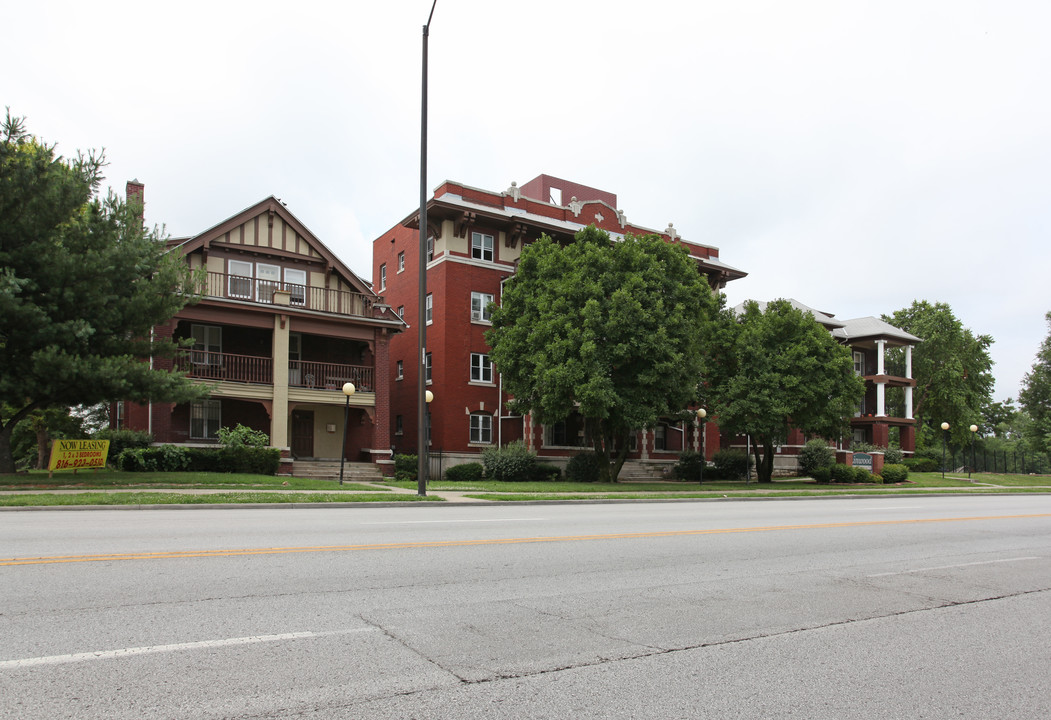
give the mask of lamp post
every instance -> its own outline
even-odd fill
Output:
[[[350,397],[354,394],[356,389],[353,383],[347,381],[342,387],[342,391],[346,397],[345,412],[344,416],[342,449],[341,456],[339,485],[343,484],[347,437],[349,418],[349,403]]]
[[[427,22],[423,27],[422,40],[422,71],[420,188],[418,298],[418,371],[417,415],[418,494],[425,497],[428,468],[425,419],[426,409],[425,393],[426,349],[426,324],[425,319],[427,250],[426,246],[428,237],[426,200],[428,93],[428,48],[429,28],[436,4],[434,0]]]
[[[945,470],[945,463],[946,449],[948,433],[950,426],[949,422],[942,422],[940,427],[943,431],[943,450],[942,473],[942,477],[944,480]]]
[[[431,431],[429,405],[434,400],[434,395],[429,389],[424,392],[425,410],[424,416],[421,421],[421,425],[424,429],[421,435],[422,446],[418,452],[420,457],[425,457],[424,464],[418,467],[418,495],[422,497],[426,495],[426,486],[429,479],[429,448]],[[420,467],[424,468],[426,472],[420,473]]]
[[[975,462],[974,444],[974,440],[978,429],[978,425],[973,424],[968,427],[972,434],[971,439],[971,449],[972,461],[968,471],[968,478],[971,479],[971,473],[973,470]]]
[[[704,427],[705,419],[707,414],[705,408],[699,408],[696,413],[699,422],[700,436],[700,449],[701,455],[699,473],[699,484],[703,484],[703,471],[706,464],[706,455]]]

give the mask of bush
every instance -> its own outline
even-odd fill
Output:
[[[745,477],[747,471],[753,464],[752,458],[742,450],[727,449],[716,452],[713,457],[714,478],[732,480],[737,480]]]
[[[913,457],[906,458],[901,462],[909,471],[916,472],[936,472],[939,467],[939,461],[926,457]]]
[[[869,453],[881,451],[883,450],[883,448],[874,444],[862,441],[856,441],[851,443],[851,451],[859,453]]]
[[[495,447],[484,450],[482,456],[486,479],[504,482],[519,482],[533,480],[536,461],[536,454],[532,451],[527,449],[521,441],[515,441],[499,448]]]
[[[260,431],[256,431],[239,423],[234,429],[223,427],[219,428],[217,434],[219,442],[226,447],[265,447],[269,445],[269,437],[267,433]]]
[[[832,469],[834,466],[817,467],[810,473],[811,477],[818,483],[823,484],[828,484],[831,482],[832,474]]]
[[[832,481],[838,483],[853,483],[855,478],[854,471],[853,473],[854,468],[844,464],[838,463],[833,465],[830,469]]]
[[[130,472],[177,472],[181,471],[204,472],[220,472],[274,475],[280,464],[280,452],[275,448],[240,447],[202,448],[186,448],[169,445],[157,447],[124,449],[115,459],[118,470]]]
[[[110,462],[114,463],[123,450],[130,448],[148,448],[153,441],[153,436],[148,432],[123,429],[118,430],[106,428],[94,434],[93,439],[110,440],[109,454]]]
[[[909,470],[907,466],[903,464],[898,464],[885,464],[882,470],[882,474],[884,483],[897,483],[907,481]]]
[[[677,463],[674,468],[674,474],[676,478],[682,481],[697,483],[701,482],[703,469],[705,465],[705,460],[700,452],[687,450],[680,453]]]
[[[600,460],[595,452],[584,452],[576,455],[570,459],[566,469],[566,479],[572,482],[587,482],[585,483],[597,482],[599,478],[599,464]]]
[[[873,483],[874,476],[868,468],[858,466],[851,468],[853,475],[853,483]]]
[[[798,457],[801,474],[811,476],[819,468],[831,467],[835,462],[835,450],[828,445],[826,441],[819,439],[814,439],[807,442],[800,452]]]
[[[395,466],[395,479],[398,481],[417,481],[418,477],[418,456],[415,454],[397,454],[394,456]]]
[[[540,482],[559,482],[562,478],[562,471],[559,466],[547,463],[536,463],[533,469],[533,481]]]
[[[884,461],[888,464],[901,464],[904,456],[902,451],[899,447],[891,446],[884,450]]]
[[[445,472],[445,479],[454,482],[477,482],[481,481],[483,477],[484,467],[481,463],[472,462],[451,466]]]

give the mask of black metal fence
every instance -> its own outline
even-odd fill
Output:
[[[1051,474],[1051,453],[1035,453],[1017,449],[1012,450],[1000,449],[989,450],[981,447],[961,447],[954,448],[950,447],[945,450],[942,470],[949,472],[962,471],[997,473],[1002,474]]]

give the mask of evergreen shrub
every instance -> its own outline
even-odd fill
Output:
[[[702,478],[702,471],[704,460],[702,453],[696,451],[688,450],[680,453],[677,463],[674,468],[674,474],[677,479],[682,481],[696,483],[701,482]]]
[[[583,482],[590,483],[597,482],[599,477],[599,464],[600,460],[596,453],[590,451],[577,454],[571,458],[566,469],[566,479],[572,482]]]
[[[885,464],[882,470],[882,474],[884,483],[897,483],[907,481],[909,470],[906,465],[898,463],[892,463],[890,464]]]
[[[812,439],[806,443],[800,452],[798,458],[801,474],[812,477],[815,470],[819,468],[830,467],[835,463],[835,450],[828,445],[826,441],[819,439]]]
[[[488,448],[481,453],[487,479],[505,482],[520,482],[532,480],[535,476],[536,453],[526,448],[522,441],[515,441],[502,447]]]
[[[477,482],[481,481],[483,477],[484,467],[481,463],[472,462],[451,466],[445,472],[445,479],[454,482]]]

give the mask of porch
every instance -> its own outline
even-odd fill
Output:
[[[199,350],[190,350],[178,355],[175,360],[175,369],[187,373],[188,377],[204,380],[250,384],[273,385],[275,381],[273,358],[268,357]],[[370,366],[298,360],[289,360],[288,365],[287,386],[307,389],[340,391],[344,383],[351,381],[360,392],[372,392],[375,387],[375,370]]]

